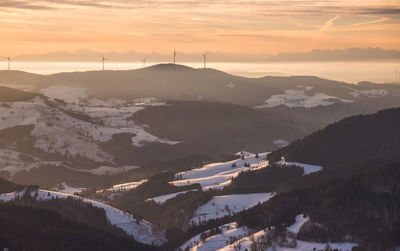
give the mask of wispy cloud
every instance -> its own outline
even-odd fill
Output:
[[[302,0],[304,1],[294,0],[285,1],[273,0],[205,0],[201,1],[181,0],[134,0],[130,1],[120,0],[111,0],[107,1],[95,0],[39,0],[35,1],[27,0],[0,0],[0,8],[5,9],[20,9],[43,10],[55,10],[67,7],[113,8],[124,9],[159,9],[175,11],[180,10],[188,10],[188,8],[197,9],[218,9],[223,8],[244,10],[248,9],[257,10],[261,10],[268,15],[307,15],[314,14],[318,15],[323,14],[357,14],[380,15],[396,15],[400,13],[400,4],[393,1],[353,1],[355,0],[345,1],[341,0],[335,1],[328,0],[322,1]]]
[[[258,51],[266,52],[289,51],[298,50],[303,51],[315,48],[340,48],[366,46],[393,48],[399,48],[400,40],[400,3],[396,0],[282,0],[129,0],[0,0],[0,34],[8,39],[0,38],[0,51],[24,48],[28,51],[56,49],[61,46],[73,50],[86,47],[102,50],[106,49],[156,51],[165,52],[171,47],[178,47],[191,52],[204,50],[204,48],[223,51],[240,52],[245,51],[254,53]]]

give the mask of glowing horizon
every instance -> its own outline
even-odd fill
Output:
[[[269,54],[292,52],[306,52],[315,49],[341,49],[357,47],[380,47],[386,49],[400,49],[400,1],[379,1],[373,0],[353,1],[331,1],[289,0],[285,1],[269,0],[229,0],[206,0],[201,2],[189,0],[151,0],[139,1],[117,0],[108,1],[92,0],[60,0],[56,1],[46,0],[31,1],[23,0],[0,0],[0,55],[40,54],[63,50],[72,51],[88,48],[98,51],[114,51],[121,52],[134,51],[146,53],[154,52],[167,54],[175,48],[185,53],[201,53],[205,51],[215,51],[224,53]]]

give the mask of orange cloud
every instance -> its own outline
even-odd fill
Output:
[[[391,49],[400,49],[400,5],[398,1],[348,0],[301,1],[297,0],[280,1],[276,0],[206,0],[202,1],[184,0],[143,0],[139,1],[115,0],[108,1],[92,0],[40,0],[36,1],[20,0],[0,0],[0,55],[35,53],[42,53],[61,49],[70,51],[82,48],[91,48],[95,50],[158,52],[165,53],[174,48],[190,53],[195,53],[207,50],[235,53],[271,53],[301,51],[316,49],[376,46]]]

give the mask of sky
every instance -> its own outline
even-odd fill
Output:
[[[357,47],[380,47],[386,49],[400,49],[400,1],[377,0],[333,0],[312,1],[308,0],[203,0],[199,1],[185,0],[113,0],[109,1],[93,0],[0,0],[0,55],[40,54],[55,51],[74,51],[86,48],[97,51],[111,51],[122,52],[133,51],[145,53],[169,53],[174,50],[187,53],[219,52],[241,54],[270,54],[309,51],[315,49],[341,49]]]

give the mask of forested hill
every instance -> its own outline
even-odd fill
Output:
[[[390,158],[392,161],[400,158],[400,108],[396,108],[379,111],[378,113],[370,115],[360,115],[346,118],[312,134],[270,154],[269,159],[275,161],[284,156],[287,160],[320,165],[326,167],[335,166],[350,162],[361,161],[364,159],[383,159]]]
[[[7,193],[15,191],[23,188],[23,186],[15,184],[16,183],[11,182],[0,177],[0,193]]]
[[[2,86],[0,86],[0,102],[8,102],[25,101],[29,100],[36,96],[37,94],[29,92],[27,92],[15,89]]]

